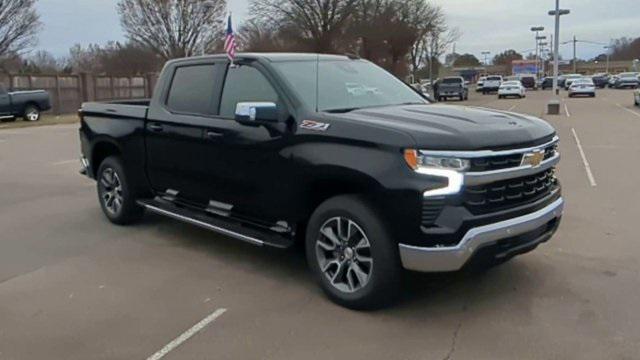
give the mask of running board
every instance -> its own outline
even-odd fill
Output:
[[[294,241],[288,237],[274,232],[273,234],[253,228],[248,227],[228,219],[212,216],[203,211],[195,210],[187,207],[179,206],[171,202],[164,199],[157,198],[153,199],[138,200],[137,203],[152,212],[203,228],[239,240],[259,246],[270,246],[278,248],[287,248],[293,245]]]

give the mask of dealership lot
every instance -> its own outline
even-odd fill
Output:
[[[558,235],[537,250],[483,274],[429,275],[409,274],[406,295],[394,308],[375,312],[351,312],[328,301],[313,283],[300,249],[281,251],[254,247],[182,223],[148,214],[142,223],[129,227],[116,227],[107,222],[99,208],[93,182],[79,175],[77,125],[0,130],[0,359],[144,359],[166,353],[165,359],[536,359],[636,359],[640,353],[640,251],[636,223],[640,211],[639,170],[634,168],[640,151],[640,108],[634,108],[631,90],[598,90],[596,98],[563,98],[560,116],[545,116],[545,105],[551,96],[551,91],[531,91],[525,99],[498,100],[497,95],[481,95],[470,91],[470,100],[461,104],[487,107],[546,117],[559,131],[563,159],[559,168],[567,208]]]

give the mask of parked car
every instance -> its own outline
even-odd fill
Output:
[[[526,89],[520,81],[506,81],[501,84],[498,93],[498,98],[501,99],[509,97],[515,97],[522,98],[526,97]]]
[[[435,95],[438,101],[445,101],[449,98],[456,98],[461,101],[468,99],[468,87],[463,77],[446,77],[438,81],[437,91]]]
[[[591,78],[597,88],[604,88],[607,86],[609,79],[609,75],[605,73],[596,73],[598,74],[594,74]]]
[[[564,88],[565,86],[566,79],[564,75],[559,75],[558,78],[558,88]]]
[[[607,84],[609,88],[614,88],[617,80],[618,80],[619,76],[618,75],[614,75],[610,77]]]
[[[471,263],[497,264],[532,250],[552,237],[561,221],[564,203],[554,169],[560,159],[555,128],[539,118],[470,107],[431,104],[393,75],[365,60],[329,54],[237,54],[236,66],[230,67],[226,54],[175,60],[166,63],[151,101],[84,103],[79,113],[82,172],[97,181],[98,201],[107,219],[120,226],[138,221],[145,210],[198,226],[253,245],[286,248],[302,243],[313,276],[332,300],[350,308],[374,308],[389,304],[400,292],[402,269],[427,272],[456,271]],[[351,92],[354,83],[367,91]]]
[[[9,92],[0,84],[0,119],[11,119],[21,117],[26,121],[39,121],[42,112],[50,110],[51,108],[49,93],[43,90]]]
[[[484,84],[486,77],[480,77],[476,84],[476,92],[482,92]]]
[[[519,78],[520,81],[524,87],[524,88],[529,89],[536,90],[537,88],[537,84],[536,79],[534,75],[520,75]]]
[[[553,77],[545,77],[541,80],[540,85],[541,89],[544,90],[548,89],[553,88]]]
[[[574,81],[578,79],[582,79],[584,76],[580,74],[567,74],[569,75],[564,75],[564,80],[565,78],[564,85],[565,90],[568,90],[571,85],[573,82]]]
[[[592,97],[596,97],[596,88],[594,83],[592,79],[588,78],[584,78],[580,79],[575,79],[571,84],[568,90],[568,96],[573,97],[579,95],[586,95]]]
[[[634,93],[634,102],[636,106],[640,106],[640,89],[636,89],[636,91]]]
[[[638,73],[632,72],[628,72],[626,73],[622,73],[618,75],[618,77],[614,83],[614,88],[618,89],[629,88],[638,88],[640,84],[640,80],[638,77]]]
[[[482,94],[486,94],[494,92],[498,90],[503,80],[502,76],[498,75],[490,75],[492,76],[487,76],[483,84]]]

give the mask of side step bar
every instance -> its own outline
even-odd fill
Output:
[[[152,212],[203,228],[224,235],[258,246],[270,246],[280,248],[287,248],[293,245],[293,239],[276,233],[270,234],[264,231],[244,226],[239,223],[209,215],[206,213],[186,207],[180,206],[163,199],[155,198],[157,199],[138,200],[137,203]]]

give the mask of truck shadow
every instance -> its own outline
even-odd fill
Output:
[[[403,293],[399,301],[392,307],[375,312],[377,314],[390,314],[404,318],[420,312],[424,316],[431,314],[459,314],[467,310],[471,303],[488,305],[503,304],[507,301],[518,302],[523,315],[527,314],[533,300],[526,296],[521,296],[523,292],[535,292],[537,287],[552,270],[539,271],[535,269],[546,266],[530,259],[524,260],[525,255],[502,265],[482,271],[476,268],[454,273],[428,274],[409,272],[404,273]],[[152,229],[163,234],[163,241],[169,241],[169,245],[205,253],[214,260],[222,262],[234,271],[249,272],[254,277],[286,282],[302,289],[315,299],[312,303],[324,302],[329,306],[335,306],[322,293],[307,268],[303,246],[283,250],[266,247],[259,247],[245,243],[192,226],[151,214],[146,214],[140,230],[147,232]]]

